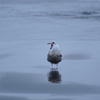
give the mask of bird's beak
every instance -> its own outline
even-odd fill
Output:
[[[47,43],[50,44],[52,43]]]

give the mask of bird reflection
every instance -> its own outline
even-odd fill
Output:
[[[48,73],[48,81],[54,83],[60,83],[61,81],[61,75],[58,70],[57,68],[53,68],[49,70],[51,71]]]

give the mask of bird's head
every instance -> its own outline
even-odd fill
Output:
[[[54,42],[48,43],[50,46],[51,44],[50,49],[52,49],[55,44],[56,46],[56,43]]]

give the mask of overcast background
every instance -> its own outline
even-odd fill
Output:
[[[100,100],[100,0],[0,0],[0,100]],[[47,43],[52,41],[56,41],[60,46],[63,56],[63,61],[59,65],[59,72],[62,77],[62,82],[59,84],[55,84],[48,82],[48,74],[50,70],[51,65],[47,61],[46,59],[49,48]]]

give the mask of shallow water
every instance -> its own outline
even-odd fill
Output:
[[[81,100],[100,100],[100,78],[99,80],[100,70],[99,66],[100,64],[100,59],[99,55],[100,47],[100,33],[99,35],[100,29],[100,0],[42,0],[0,0],[0,100],[34,100],[32,99],[39,100],[76,100],[74,99]],[[63,56],[63,60],[58,67],[58,71],[61,75],[61,83],[53,83],[48,80],[48,75],[51,70],[51,66],[46,59],[49,48],[47,43],[52,41],[56,41],[61,47],[62,52]]]

